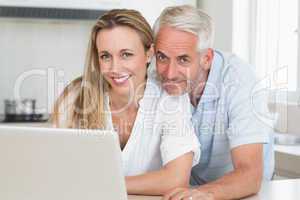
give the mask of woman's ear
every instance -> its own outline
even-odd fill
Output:
[[[151,44],[151,45],[146,54],[147,54],[147,63],[150,63],[152,59],[152,58],[154,55],[154,44]]]

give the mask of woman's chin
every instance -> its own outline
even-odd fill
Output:
[[[126,94],[126,96],[130,95],[131,92],[133,96],[134,91],[133,93],[133,88],[132,90],[132,91],[131,91],[129,86],[125,86],[127,87],[123,86],[124,87],[117,86],[112,86],[111,88],[114,93],[121,96],[125,96]]]

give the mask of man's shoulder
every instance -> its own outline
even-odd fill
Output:
[[[223,64],[221,68],[220,67],[220,72],[221,80],[223,84],[230,84],[234,83],[241,84],[247,84],[254,83],[257,79],[255,73],[255,67],[247,62],[236,55],[232,53],[219,51],[214,51],[221,56],[223,60]]]

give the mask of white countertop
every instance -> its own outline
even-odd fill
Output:
[[[277,152],[279,152],[293,155],[298,156],[300,156],[300,145],[274,145],[274,150]]]
[[[24,127],[22,126],[27,127],[50,127],[53,125],[49,122],[22,122],[24,123],[16,122],[1,122],[0,125],[11,126],[20,126]]]
[[[258,195],[244,199],[247,200],[296,200],[300,199],[300,179],[291,179],[287,180],[281,180],[264,183]]]
[[[257,195],[243,199],[246,200],[295,200],[300,199],[300,179],[292,179],[288,180],[282,180],[274,181],[263,183],[261,190],[258,195]],[[162,197],[139,196],[135,196],[129,195],[129,196],[128,200],[160,200],[161,198]]]

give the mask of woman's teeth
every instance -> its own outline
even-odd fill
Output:
[[[118,77],[114,77],[113,80],[117,83],[122,83],[128,80],[130,76],[131,75],[125,75],[127,76]]]

